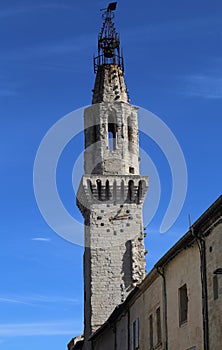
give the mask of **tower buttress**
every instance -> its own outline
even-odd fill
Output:
[[[84,116],[85,141],[84,164],[84,175],[81,181],[77,196],[77,204],[85,220],[84,284],[84,333],[86,342],[85,349],[90,349],[89,337],[104,323],[116,306],[123,302],[132,289],[145,278],[145,258],[142,207],[148,186],[148,176],[141,176],[139,172],[139,155],[137,107],[130,105],[123,75],[123,59],[120,53],[120,40],[113,23],[113,19],[116,3],[111,3],[103,14],[104,22],[98,41],[98,55],[94,60],[94,65],[96,76],[92,105],[85,109]]]

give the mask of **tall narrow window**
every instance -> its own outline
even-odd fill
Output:
[[[109,150],[111,150],[112,151],[116,149],[116,124],[113,118],[111,117],[109,117],[108,122],[108,142]]]
[[[188,303],[187,288],[186,284],[179,288],[179,324],[181,325],[186,322],[187,322],[188,310]]]
[[[96,180],[97,184],[98,198],[98,200],[101,200],[102,191],[101,180],[97,179],[99,180]]]
[[[136,350],[139,349],[139,320],[138,318],[133,322],[132,327],[132,350]]]
[[[128,183],[128,198],[129,202],[133,202],[134,196],[134,184],[133,180],[130,180]]]
[[[143,183],[140,179],[137,192],[137,203],[140,204],[142,196],[142,189]]]
[[[216,275],[214,276],[213,277],[213,288],[214,300],[218,299],[218,276]]]
[[[151,314],[149,317],[149,340],[150,350],[154,349],[153,348],[153,317]]]
[[[156,323],[157,339],[157,344],[160,344],[162,340],[161,327],[161,319],[160,308],[161,307],[157,308],[156,313]]]
[[[106,200],[109,200],[110,198],[110,193],[109,182],[107,179],[106,184],[106,188],[105,192],[106,196]]]

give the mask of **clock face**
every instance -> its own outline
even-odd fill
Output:
[[[129,235],[131,231],[131,234],[135,232],[135,225],[137,226],[137,219],[138,221],[137,217],[134,223],[133,221],[133,217],[131,211],[128,207],[122,207],[118,208],[110,206],[109,211],[105,210],[100,211],[100,212],[99,216],[93,216],[96,217],[96,226],[100,231],[102,228],[102,234],[104,238],[106,234],[105,231],[109,232],[113,230],[114,230],[115,234],[118,232],[128,232]],[[132,225],[134,226],[133,230],[131,229]],[[136,231],[140,230],[137,228]],[[97,213],[98,215],[98,210]]]
[[[124,220],[128,219],[130,215],[129,214],[129,210],[126,210],[126,211],[122,208],[120,208],[120,209],[113,213],[109,216],[109,220],[110,222],[114,222],[116,221],[118,222],[120,220]]]
[[[142,222],[142,208],[134,204],[129,205],[127,203],[122,206],[118,205],[106,204],[105,203],[100,206],[95,206],[91,212],[90,234],[93,244],[98,245],[104,246],[104,245],[112,247],[121,245],[125,246],[126,242],[133,240],[137,237],[143,235]]]

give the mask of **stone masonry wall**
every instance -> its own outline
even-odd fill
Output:
[[[139,174],[138,143],[138,131],[137,108],[126,103],[117,102],[115,103],[102,103],[93,105],[86,109],[85,110],[84,118],[85,138],[85,145],[84,164],[85,174],[110,174],[121,175],[130,174],[130,169],[135,174]],[[115,148],[110,151],[109,144],[109,137],[108,132],[109,128],[109,124],[113,124],[115,131]]]
[[[142,207],[148,186],[148,177],[139,175],[138,119],[137,114],[137,107],[132,106],[124,99],[126,95],[123,78],[121,74],[114,78],[109,77],[109,72],[105,72],[104,81],[110,80],[112,85],[118,78],[118,83],[114,91],[122,90],[123,96],[117,102],[108,99],[94,100],[98,102],[87,108],[84,113],[85,142],[84,165],[85,174],[82,179],[77,196],[77,204],[85,220],[84,288],[84,315],[86,344],[90,336],[104,323],[115,308],[124,301],[131,290],[145,278],[145,257]],[[113,86],[104,86],[100,81],[101,94],[105,93],[106,98],[111,93]],[[89,341],[85,348],[90,349]]]
[[[96,205],[91,208],[90,219],[90,230],[87,230],[88,237],[86,242],[90,244],[89,257],[91,263],[89,268],[87,261],[85,267],[86,278],[91,280],[86,284],[90,286],[90,296],[91,304],[89,309],[86,309],[86,317],[92,326],[91,331],[93,332],[104,323],[116,306],[123,302],[128,294],[137,283],[141,282],[145,275],[145,266],[143,233],[142,220],[142,206],[125,204],[120,208],[119,206],[107,204]],[[113,219],[119,212],[120,220]],[[87,267],[91,270],[87,272]]]
[[[93,92],[93,97],[92,104],[98,103],[105,102],[114,102],[118,101],[129,102],[128,99],[127,91],[124,80],[123,73],[118,65],[110,64],[108,65],[104,65],[99,67],[96,77],[95,84]]]

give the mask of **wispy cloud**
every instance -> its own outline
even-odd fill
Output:
[[[14,298],[0,297],[0,303],[8,303],[23,304],[27,304],[27,303],[21,300]]]
[[[192,97],[197,97],[209,99],[222,99],[222,77],[199,74],[200,75],[192,75],[188,77],[185,77],[185,86],[182,92],[185,96]]]
[[[69,335],[77,334],[81,332],[81,328],[78,328],[77,323],[71,320],[56,321],[29,323],[18,323],[0,324],[0,337],[21,336],[38,336],[65,335]]]
[[[49,242],[52,240],[49,238],[39,237],[35,237],[30,240],[34,241]]]
[[[34,306],[36,305],[47,304],[54,304],[52,303],[59,304],[76,304],[80,301],[76,298],[64,297],[54,296],[48,295],[50,296],[38,295],[33,295],[31,296],[12,296],[8,297],[4,296],[0,296],[0,303],[22,304]]]

